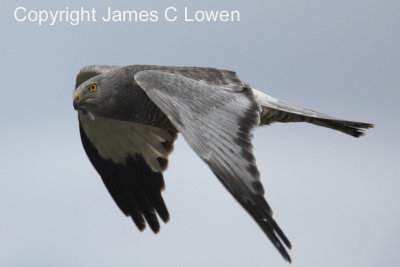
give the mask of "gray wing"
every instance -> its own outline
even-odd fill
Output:
[[[253,129],[260,124],[260,106],[256,103],[251,89],[246,87],[215,85],[203,80],[197,80],[175,73],[159,70],[145,70],[135,74],[135,80],[151,99],[167,116],[193,149],[208,165],[222,183],[255,220],[286,260],[290,262],[290,258],[283,243],[290,249],[291,244],[276,223],[272,218],[272,211],[263,196],[264,192],[263,187],[259,179],[260,175],[255,163],[251,141]]]
[[[253,89],[257,102],[262,106],[261,119],[260,125],[267,125],[274,122],[306,122],[340,131],[355,137],[361,136],[364,134],[363,129],[374,128],[373,124],[354,121],[343,120],[290,103],[270,96],[254,89]]]

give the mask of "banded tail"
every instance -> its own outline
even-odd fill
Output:
[[[344,120],[329,116],[285,101],[274,98],[254,89],[252,89],[257,102],[262,106],[260,125],[267,125],[276,122],[306,122],[340,131],[354,137],[358,137],[364,135],[364,129],[374,128],[374,124],[352,121]]]

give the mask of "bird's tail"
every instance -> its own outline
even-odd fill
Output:
[[[364,129],[373,128],[374,124],[353,121],[349,121],[336,118],[296,105],[274,98],[254,89],[253,90],[256,100],[262,107],[262,111],[260,116],[260,125],[267,125],[274,122],[306,122],[340,131],[355,137],[363,136],[364,132]]]

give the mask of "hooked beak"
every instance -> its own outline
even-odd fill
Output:
[[[77,92],[75,92],[73,98],[73,105],[74,109],[78,111],[78,112],[82,112],[84,114],[88,115],[89,119],[91,120],[95,120],[95,116],[89,111],[87,110],[87,106],[84,104],[87,102],[88,98],[80,99],[79,93]]]
[[[79,96],[78,92],[75,92],[73,98],[73,105],[74,109],[78,111],[78,110],[82,110],[82,108],[81,104],[79,100]]]

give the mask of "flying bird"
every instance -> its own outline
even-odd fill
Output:
[[[274,98],[254,89],[240,80],[234,71],[212,68],[190,67],[173,67],[149,65],[113,66],[93,65],[81,68],[77,74],[73,105],[78,112],[79,127],[82,144],[90,161],[101,177],[111,195],[124,214],[131,217],[136,226],[142,231],[147,223],[154,233],[159,232],[160,226],[157,215],[166,223],[169,219],[169,213],[161,195],[164,186],[163,171],[167,168],[169,155],[172,151],[174,142],[179,132],[199,157],[204,160],[223,185],[253,218],[285,259],[292,262],[287,250],[291,248],[291,243],[273,218],[271,209],[264,197],[264,190],[260,180],[260,174],[255,162],[251,140],[256,127],[277,122],[306,122],[340,131],[355,137],[363,136],[363,129],[372,128],[372,124],[339,119]]]

